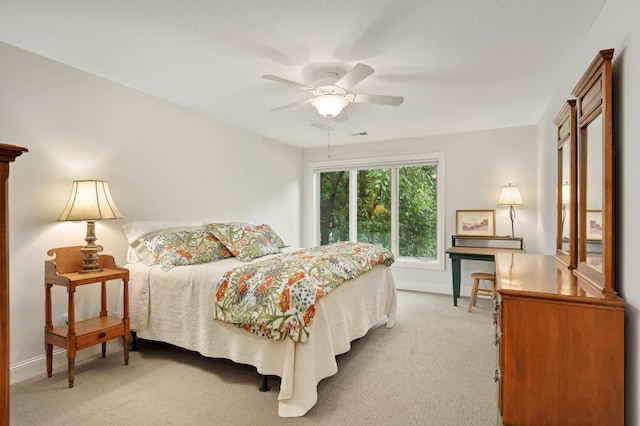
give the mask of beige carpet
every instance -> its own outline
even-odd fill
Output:
[[[253,367],[238,365],[226,360],[204,358],[198,354],[160,343],[142,341],[138,352],[132,352],[129,365],[123,366],[121,347],[114,343],[108,344],[106,359],[95,356],[77,364],[74,389],[68,389],[66,368],[55,370],[53,378],[40,377],[11,386],[10,425],[360,425],[495,425],[497,421],[497,386],[493,381],[497,357],[492,320],[493,307],[490,299],[479,299],[472,313],[466,311],[467,298],[459,299],[459,307],[453,307],[451,296],[399,291],[398,318],[395,328],[375,327],[363,338],[353,342],[351,351],[338,357],[338,374],[322,381],[318,387],[319,401],[303,418],[283,419],[277,416],[278,378],[270,379],[271,392],[258,392],[259,378]]]

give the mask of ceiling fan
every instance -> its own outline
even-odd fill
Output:
[[[351,90],[355,85],[374,73],[374,69],[368,65],[359,63],[339,79],[337,73],[331,72],[324,74],[323,78],[315,82],[313,87],[271,75],[263,75],[263,78],[280,83],[296,87],[311,93],[314,97],[304,100],[269,110],[275,112],[285,110],[302,104],[311,103],[322,116],[329,118],[336,118],[349,103],[362,103],[398,106],[403,103],[404,98],[400,96],[372,95],[357,93]]]

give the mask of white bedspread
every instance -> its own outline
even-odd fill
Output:
[[[350,342],[365,335],[370,328],[386,317],[388,329],[394,325],[396,308],[396,293],[394,281],[389,266],[379,265],[358,278],[344,283],[318,302],[308,342],[296,344],[293,340],[275,341],[261,338],[229,324],[213,319],[213,303],[216,285],[225,271],[244,264],[232,258],[202,265],[177,267],[165,273],[158,265],[150,267],[140,263],[125,265],[131,271],[129,284],[131,328],[141,338],[165,342],[198,352],[207,357],[226,358],[236,362],[255,366],[260,374],[281,376],[278,413],[282,417],[295,417],[304,415],[317,402],[317,385],[322,379],[337,373],[336,355],[347,352],[351,347]]]

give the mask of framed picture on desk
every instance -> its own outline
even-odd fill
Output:
[[[456,210],[456,235],[461,236],[495,237],[495,210]]]
[[[602,231],[603,227],[602,218],[602,210],[587,210],[586,215],[586,239],[591,240],[602,241]]]

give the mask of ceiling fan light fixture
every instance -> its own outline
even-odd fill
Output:
[[[374,73],[374,69],[367,65],[359,63],[338,79],[338,73],[332,72],[325,73],[323,77],[311,86],[272,75],[263,75],[264,79],[300,88],[311,94],[312,98],[275,108],[269,110],[275,112],[285,110],[303,104],[311,103],[324,118],[334,118],[341,114],[342,110],[350,103],[373,104],[393,106],[400,106],[405,99],[400,96],[377,95],[357,93],[353,92],[352,88],[367,77]],[[347,120],[346,113],[340,118]]]
[[[342,112],[343,108],[347,106],[349,102],[344,96],[332,95],[328,94],[324,95],[317,96],[311,100],[311,103],[317,110],[321,115],[328,118],[332,118],[337,116]]]

